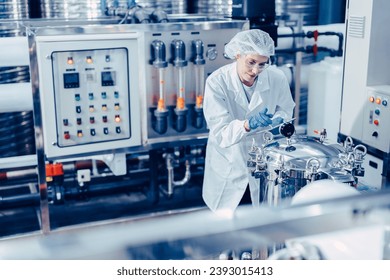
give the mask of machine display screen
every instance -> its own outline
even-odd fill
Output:
[[[104,71],[106,72],[102,72],[101,75],[102,86],[114,86],[115,84],[115,72],[113,71]]]
[[[79,83],[79,73],[64,73],[64,88],[79,88],[80,84]]]

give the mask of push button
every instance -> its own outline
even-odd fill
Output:
[[[64,134],[64,139],[69,140],[70,138],[70,136],[69,131],[65,131]]]
[[[86,59],[86,61],[88,64],[92,64],[93,62],[93,60],[91,56],[87,56]]]

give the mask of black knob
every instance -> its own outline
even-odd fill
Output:
[[[285,137],[289,138],[294,134],[295,130],[295,128],[293,124],[291,123],[285,123],[281,125],[279,129],[280,133]]]
[[[372,136],[377,138],[378,136],[378,132],[376,131],[375,130],[372,134]]]

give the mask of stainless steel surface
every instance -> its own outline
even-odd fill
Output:
[[[48,200],[48,194],[46,178],[46,158],[45,158],[43,134],[42,117],[40,102],[39,74],[38,72],[36,54],[36,49],[37,45],[33,37],[29,36],[28,40],[29,44],[30,54],[30,72],[32,84],[33,104],[34,119],[35,139],[36,147],[37,165],[37,169],[38,181],[37,181],[40,197],[40,216],[41,228],[44,234],[50,231],[50,222]]]
[[[64,18],[68,19],[75,18],[94,18],[104,16],[104,8],[105,1],[103,0],[42,0],[40,4],[41,6],[41,14],[42,18]]]
[[[232,10],[233,0],[196,0],[194,5],[195,7],[195,12],[201,14],[215,15],[224,16],[230,17],[232,14]]]
[[[0,241],[0,259],[154,259],[210,259],[229,249],[240,251],[247,248],[262,248],[271,244],[283,242],[287,239],[317,234],[369,227],[375,225],[387,225],[390,220],[389,206],[390,196],[389,192],[383,192],[320,201],[314,204],[306,204],[298,206],[285,205],[278,208],[262,207],[256,210],[250,206],[238,208],[235,213],[227,212],[213,213],[209,210],[200,208],[185,212],[168,212],[155,215],[141,217],[137,219],[111,221],[107,224],[89,224],[82,227],[76,227],[54,231],[46,235],[36,234],[7,239]]]
[[[199,21],[182,23],[178,22],[170,22],[162,24],[157,24],[153,23],[149,24],[140,24],[118,25],[114,18],[105,19],[83,20],[74,20],[70,21],[58,20],[44,20],[35,21],[33,20],[23,22],[29,28],[38,36],[70,35],[83,34],[99,34],[124,33],[138,31],[160,32],[164,31],[193,30],[215,30],[231,28],[248,28],[246,20],[236,20],[217,18],[207,18],[204,20]],[[106,25],[99,25],[97,24],[105,24]]]
[[[7,113],[0,113],[0,158],[34,154],[35,150],[33,115],[32,111],[26,111],[22,112],[18,111]],[[0,37],[11,37],[23,35],[23,29],[17,22],[18,20],[25,19],[29,17],[28,1],[14,1],[6,0],[1,2],[0,13]],[[29,82],[30,78],[28,66],[24,65],[13,66],[9,65],[5,65],[5,67],[0,67],[0,84],[11,84],[16,83]],[[7,94],[1,91],[0,94]]]
[[[306,170],[308,160],[313,157],[317,158],[320,161],[321,169],[325,169],[333,167],[337,162],[341,147],[336,149],[336,146],[322,144],[314,138],[303,136],[298,137],[292,137],[290,144],[285,137],[277,141],[278,145],[269,144],[265,146],[268,158],[267,162],[276,167],[279,162],[283,161],[287,169]],[[287,148],[291,146],[297,149],[292,151]]]
[[[157,26],[153,25],[148,26],[144,25],[142,31],[144,35],[144,49],[149,49],[157,39],[166,46],[166,66],[162,72],[162,68],[157,68],[155,64],[150,63],[151,59],[150,54],[146,52],[140,58],[145,67],[141,70],[145,71],[143,84],[140,89],[141,96],[146,96],[143,110],[146,126],[143,137],[145,145],[163,143],[187,139],[202,139],[207,137],[208,131],[201,111],[200,115],[203,121],[200,125],[194,121],[198,113],[195,107],[197,98],[196,85],[193,77],[196,66],[193,60],[194,55],[192,43],[196,40],[201,40],[204,45],[202,57],[205,61],[202,79],[206,79],[209,74],[220,67],[231,62],[223,57],[224,45],[239,31],[247,27],[248,21],[241,21],[218,19],[208,19],[203,21],[172,23]],[[172,41],[180,39],[185,50],[185,59],[187,63],[185,67],[178,67],[172,63]],[[178,90],[180,83],[180,71],[185,72],[184,91],[184,110],[178,110],[182,93]],[[160,92],[166,93],[164,102],[167,116],[156,115],[156,111],[160,110]],[[205,54],[212,49],[217,53],[213,60]],[[168,125],[162,125],[162,120],[166,121]],[[158,26],[158,33],[153,29]],[[167,127],[161,131],[160,127]]]
[[[16,1],[10,0],[3,0],[1,2],[0,19],[15,19],[26,18],[29,16],[28,5],[28,1],[26,0],[20,0]]]
[[[317,139],[312,137],[295,135],[291,137],[274,138],[270,132],[265,132],[263,135],[265,142],[261,147],[257,147],[254,142],[249,152],[250,157],[248,164],[253,176],[260,179],[261,200],[271,205],[277,205],[283,199],[294,196],[301,188],[312,182],[319,180],[327,179],[353,186],[357,184],[359,178],[364,174],[364,170],[361,165],[364,157],[367,151],[364,146],[360,145],[353,147],[353,140],[344,146],[337,144],[327,144],[322,141],[325,139]]]
[[[142,6],[140,7],[149,8],[161,8],[166,12],[169,14],[183,14],[187,12],[187,1],[183,0],[135,0],[136,4]]]
[[[292,20],[296,19],[296,16],[299,15],[303,17],[303,25],[318,25],[318,14],[319,0],[276,0],[275,4],[276,16],[283,17],[287,17]]]
[[[17,156],[31,155],[35,153],[34,125],[33,118],[33,113],[30,111],[26,111],[24,112],[0,113],[0,158],[5,158]]]

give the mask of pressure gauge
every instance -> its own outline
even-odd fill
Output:
[[[212,61],[216,59],[218,55],[218,52],[216,48],[214,47],[210,48],[209,48],[206,53],[207,58]]]

